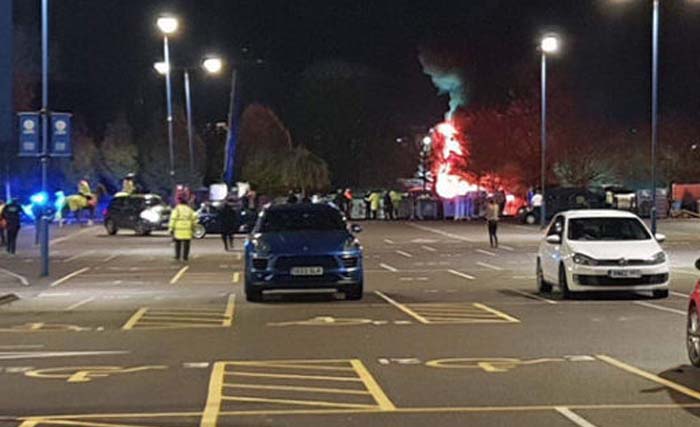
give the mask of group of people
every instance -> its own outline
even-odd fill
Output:
[[[379,218],[379,212],[383,211],[385,220],[393,220],[398,219],[400,204],[403,199],[403,194],[395,190],[390,190],[383,193],[379,191],[372,191],[367,193],[364,198],[366,206],[366,219],[371,219],[375,220]]]
[[[0,246],[5,246],[8,253],[12,255],[16,254],[16,247],[18,234],[21,227],[20,217],[21,215],[21,206],[16,201],[11,199],[6,204],[4,200],[0,200]]]

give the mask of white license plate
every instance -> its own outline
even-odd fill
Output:
[[[290,274],[293,276],[319,276],[323,275],[324,271],[323,267],[292,267],[290,270]]]
[[[613,278],[639,278],[642,276],[642,272],[639,270],[610,270],[609,272],[609,276]]]

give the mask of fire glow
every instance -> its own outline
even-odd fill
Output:
[[[479,191],[479,186],[467,174],[460,171],[459,164],[468,162],[469,154],[464,134],[461,134],[451,122],[447,121],[436,126],[433,135],[434,152],[433,173],[435,177],[435,190],[441,198],[451,199],[458,196],[463,196],[470,192]]]

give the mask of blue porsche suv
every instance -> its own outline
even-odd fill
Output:
[[[359,226],[354,225],[349,229],[344,217],[338,209],[329,205],[304,203],[302,204],[286,204],[270,206],[262,211],[252,232],[245,242],[245,292],[247,301],[261,301],[265,291],[284,290],[302,291],[307,290],[330,289],[345,293],[346,299],[355,300],[361,299],[363,294],[363,257],[362,248],[354,234],[361,231]]]

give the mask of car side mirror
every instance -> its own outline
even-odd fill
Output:
[[[695,268],[699,270],[700,270],[700,258],[695,261]]]
[[[350,229],[352,233],[361,233],[363,230],[362,226],[358,224],[351,224]]]
[[[554,234],[546,237],[546,242],[550,244],[560,244],[562,240],[560,235]]]
[[[660,233],[656,233],[654,237],[660,243],[664,242],[666,240],[666,236],[665,235]]]

